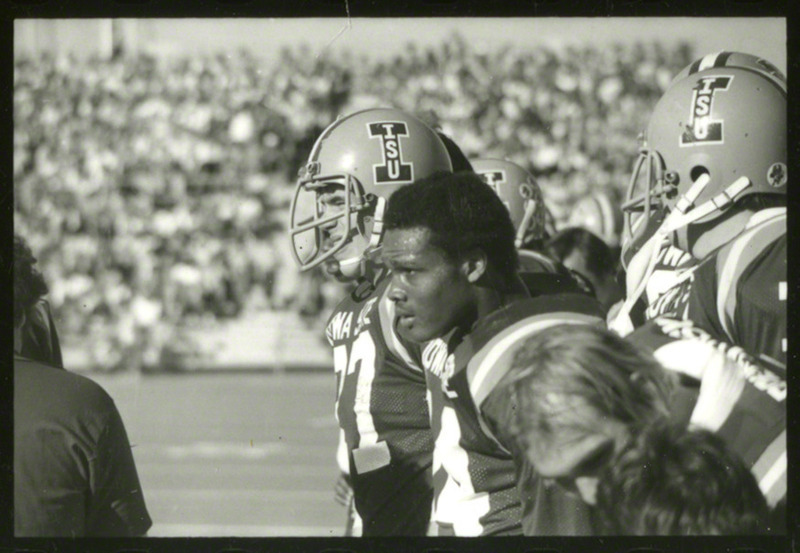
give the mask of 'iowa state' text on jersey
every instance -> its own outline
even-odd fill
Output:
[[[659,318],[650,321],[629,335],[627,339],[652,352],[661,364],[669,370],[700,382],[700,387],[695,389],[692,400],[679,407],[688,413],[681,413],[673,406],[673,416],[679,420],[687,420],[717,433],[749,466],[770,506],[774,506],[785,499],[787,486],[786,427],[786,380],[780,369],[764,364],[741,348],[716,339],[695,325],[692,321]]]

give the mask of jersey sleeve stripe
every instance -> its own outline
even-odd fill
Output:
[[[378,307],[380,323],[385,343],[389,351],[403,361],[407,366],[416,371],[422,373],[423,371],[411,356],[396,334],[394,329],[395,311],[394,303],[388,297],[388,286],[381,295]]]
[[[720,323],[724,331],[730,340],[735,343],[732,331],[736,306],[737,285],[739,278],[749,265],[768,245],[777,240],[786,233],[786,216],[784,211],[782,214],[767,220],[757,225],[735,240],[728,252],[721,260],[722,270],[718,272],[719,276],[719,286],[717,298],[717,310]]]
[[[785,450],[776,461],[765,476],[759,482],[759,487],[767,499],[768,505],[772,507],[785,496],[787,483],[787,456]]]
[[[767,447],[753,465],[751,470],[759,482],[764,481],[779,460],[781,456],[785,456],[786,452],[786,430],[784,429]],[[769,481],[764,482],[769,484]]]
[[[596,317],[572,312],[552,312],[536,316],[529,317],[507,328],[492,339],[469,363],[467,369],[470,391],[475,403],[479,407],[499,381],[510,368],[511,357],[514,352],[511,348],[523,339],[546,328],[561,324],[599,324],[603,322]]]

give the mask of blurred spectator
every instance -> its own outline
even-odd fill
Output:
[[[467,157],[507,157],[536,176],[557,225],[563,225],[574,202],[596,189],[619,190],[626,184],[636,148],[631,146],[673,74],[694,59],[686,45],[667,48],[654,44],[598,49],[592,46],[559,51],[543,47],[520,51],[508,47],[480,53],[456,34],[437,46],[409,48],[404,54],[368,63],[345,51],[318,58],[304,45],[287,47],[271,66],[247,52],[158,58],[148,55],[97,60],[55,56],[16,57],[14,68],[14,174],[15,230],[26,236],[43,261],[41,268],[52,288],[50,299],[61,336],[86,336],[91,324],[102,323],[91,349],[98,365],[111,369],[107,352],[116,351],[136,296],[161,304],[162,328],[241,315],[250,309],[250,302],[300,310],[296,268],[281,248],[286,211],[297,171],[322,128],[342,112],[389,104],[415,113],[436,112],[443,132],[457,140]],[[269,244],[273,261],[253,244]]]
[[[114,402],[102,388],[89,379],[28,358],[21,354],[25,320],[47,289],[41,274],[34,267],[35,259],[25,243],[15,236],[13,265],[14,281],[14,523],[16,537],[136,536],[144,534],[151,525],[125,429]]]
[[[618,258],[614,257],[608,245],[595,235],[586,229],[575,227],[564,229],[548,240],[545,245],[545,252],[571,270],[588,279],[594,290],[596,297],[607,311],[614,303],[623,298],[624,291],[617,279],[617,268]]]
[[[615,457],[600,474],[597,493],[596,518],[601,532],[611,535],[664,535],[679,536],[702,535],[742,535],[763,534],[767,532],[768,506],[756,480],[742,460],[726,446],[721,438],[706,430],[687,430],[685,426],[660,423],[642,432]]]

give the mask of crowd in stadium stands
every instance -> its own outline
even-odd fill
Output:
[[[340,113],[386,104],[436,118],[443,131],[455,139],[468,156],[505,157],[529,169],[538,179],[557,224],[565,222],[570,206],[591,191],[619,192],[626,184],[636,152],[636,137],[672,76],[693,58],[687,45],[636,44],[599,49],[591,47],[481,50],[455,35],[434,48],[409,47],[401,56],[379,60],[358,59],[349,51],[318,57],[306,46],[287,48],[269,65],[247,51],[213,56],[159,57],[142,54],[92,60],[43,55],[32,58],[17,57],[14,66],[14,171],[15,231],[27,238],[51,287],[50,299],[62,335],[95,335],[94,357],[100,367],[118,367],[142,362],[155,364],[176,328],[244,315],[247,311],[293,308],[313,316],[325,302],[324,295],[309,296],[291,258],[284,229],[295,176],[320,131]],[[305,276],[319,287],[321,278]]]

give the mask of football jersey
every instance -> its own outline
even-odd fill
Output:
[[[697,265],[696,259],[688,253],[672,245],[667,243],[660,250],[652,273],[648,279],[644,292],[645,303],[644,318],[648,320],[661,316],[670,316],[681,317],[685,315],[692,283],[692,274]]]
[[[762,362],[785,371],[787,346],[787,317],[786,313],[787,271],[786,208],[774,208],[760,211],[753,215],[742,233],[705,260],[695,271],[686,317],[717,339],[739,346]]]
[[[658,317],[629,335],[627,339],[652,352],[663,366],[684,378],[675,395],[678,401],[673,400],[672,417],[714,431],[741,457],[753,473],[771,508],[785,501],[787,482],[786,433],[786,375],[779,369],[762,363],[739,347],[721,341],[699,328],[691,321]],[[699,387],[690,385],[692,381],[699,382]]]
[[[594,291],[590,282],[580,274],[565,267],[562,263],[534,250],[518,249],[520,265],[519,274],[525,286],[532,297],[537,297],[545,294],[568,293],[586,293],[594,296]]]
[[[481,411],[481,405],[508,369],[516,346],[519,341],[543,328],[561,323],[576,322],[603,324],[601,308],[592,298],[582,294],[561,294],[521,300],[496,311],[479,321],[469,334],[463,337],[456,330],[446,337],[428,342],[423,351],[423,363],[431,399],[432,428],[436,437],[434,453],[435,520],[440,527],[452,527],[455,536],[516,535],[521,534],[523,508],[519,486],[526,477],[522,455],[513,452],[508,440],[492,431],[491,423]]]
[[[363,535],[427,535],[432,499],[431,467],[433,443],[426,397],[425,376],[406,348],[413,346],[402,341],[394,332],[394,305],[386,295],[390,278],[383,278],[376,286],[364,283],[336,307],[326,326],[326,336],[333,348],[335,371],[337,379],[336,416],[346,441],[356,509],[363,522]]]

